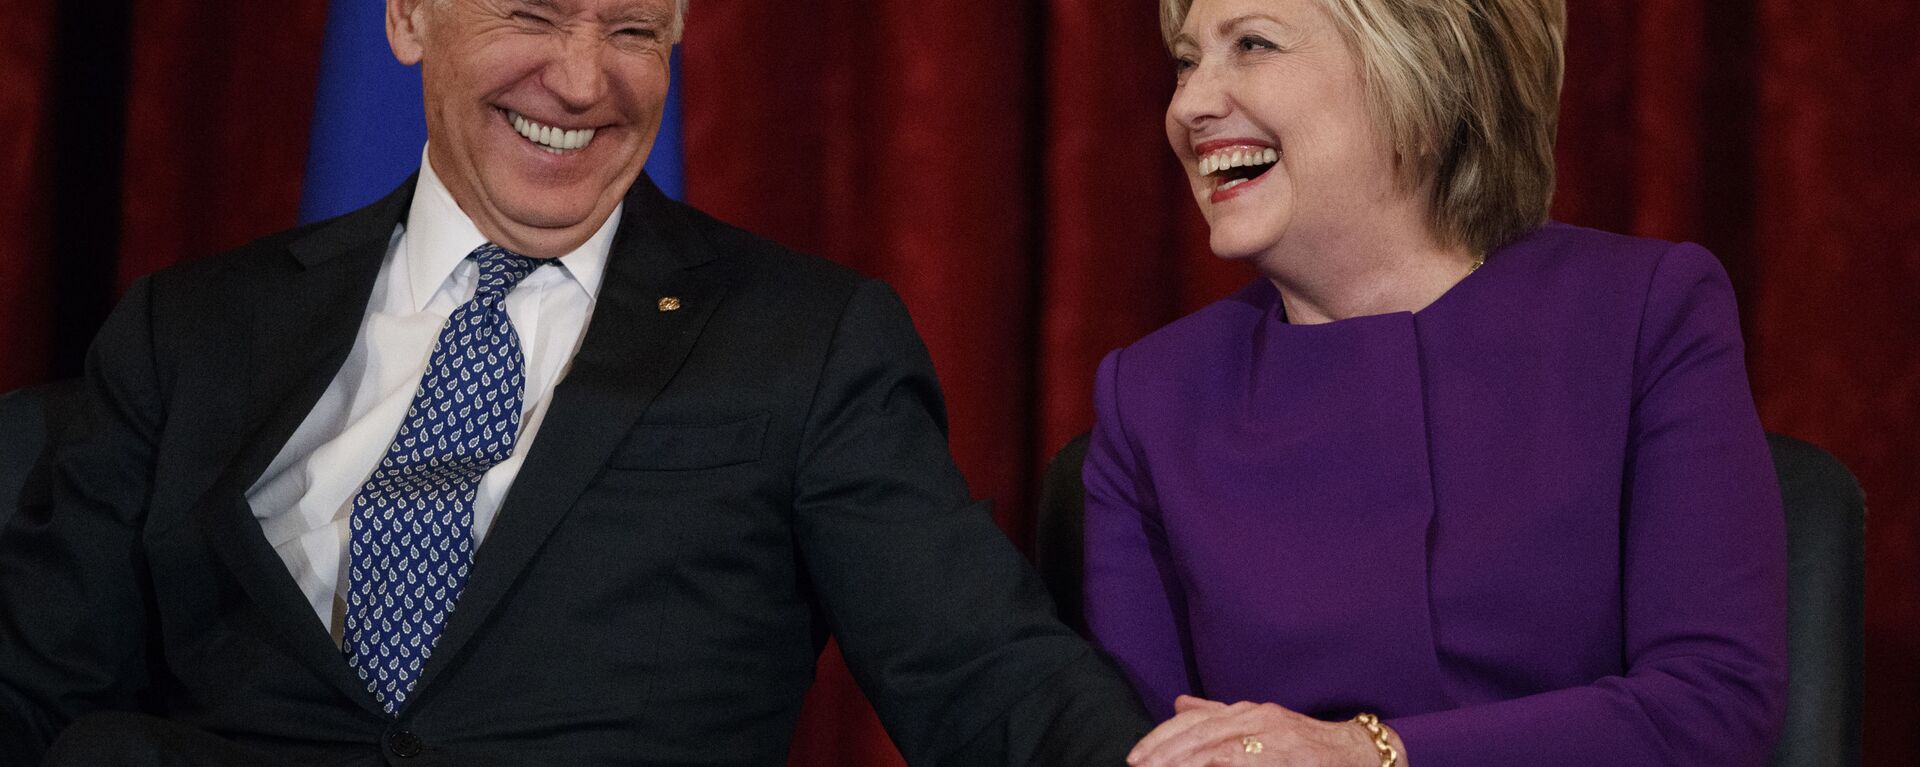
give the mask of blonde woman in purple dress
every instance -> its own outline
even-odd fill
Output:
[[[1783,718],[1786,674],[1783,512],[1747,381],[1732,289],[1719,263],[1704,249],[1547,223],[1566,14],[1561,0],[1163,0],[1164,28],[1179,80],[1165,123],[1221,257],[1249,263],[1261,276],[1242,291],[1108,356],[1097,375],[1097,421],[1086,467],[1086,611],[1091,629],[1163,724],[1131,753],[1133,765],[1763,765]]]

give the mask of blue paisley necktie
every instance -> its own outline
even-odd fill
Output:
[[[439,334],[426,371],[390,447],[354,499],[351,520],[347,606],[342,645],[350,663],[390,715],[402,710],[469,575],[473,545],[473,503],[484,473],[513,454],[523,403],[524,363],[518,337],[504,309],[505,296],[542,262],[488,243],[467,256],[479,264],[479,287],[474,297],[454,311]]]

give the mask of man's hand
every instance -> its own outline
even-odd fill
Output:
[[[1184,695],[1175,700],[1176,716],[1157,727],[1135,747],[1126,760],[1133,767],[1186,767],[1192,765],[1284,765],[1288,767],[1378,767],[1380,755],[1362,727],[1350,722],[1326,722],[1307,717],[1275,704],[1242,702],[1227,704]]]

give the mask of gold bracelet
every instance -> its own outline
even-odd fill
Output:
[[[1397,751],[1392,745],[1387,731],[1377,716],[1371,713],[1361,713],[1351,720],[1360,725],[1368,734],[1381,759],[1381,767],[1395,767],[1399,761],[1399,755]]]

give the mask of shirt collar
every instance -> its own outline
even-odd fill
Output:
[[[409,293],[415,311],[423,311],[469,253],[487,242],[467,214],[460,208],[434,170],[423,148],[419,177],[406,222],[405,244],[400,253],[409,282]],[[597,295],[615,234],[624,212],[623,202],[587,241],[573,251],[559,258],[560,270],[590,303]]]

